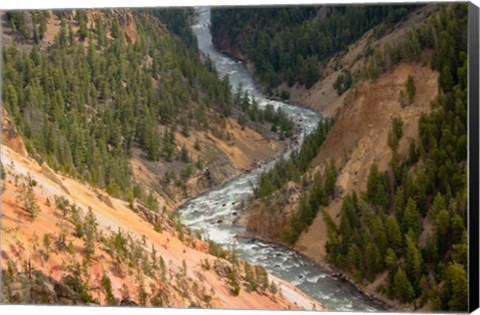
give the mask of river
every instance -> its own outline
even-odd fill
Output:
[[[211,239],[227,248],[234,242],[241,257],[252,264],[258,264],[262,266],[270,273],[291,283],[313,298],[319,301],[331,310],[338,311],[376,311],[381,310],[379,306],[371,302],[368,297],[360,292],[351,284],[332,275],[307,258],[285,247],[256,240],[241,238],[235,238],[237,234],[243,232],[244,228],[234,226],[233,222],[236,218],[237,206],[245,199],[252,195],[254,186],[257,182],[260,173],[273,165],[273,161],[247,174],[237,177],[228,182],[220,188],[208,192],[187,202],[179,210],[182,222],[193,230],[200,230]],[[206,55],[210,56],[221,78],[228,74],[233,92],[237,91],[239,84],[257,99],[260,107],[271,103],[275,108],[279,107],[291,117],[301,128],[299,139],[301,144],[305,135],[313,130],[321,118],[318,114],[310,110],[276,101],[269,100],[257,89],[251,76],[243,63],[232,59],[216,50],[212,43],[210,28],[210,7],[196,7],[195,12],[195,18],[192,27],[194,33],[197,38],[199,49]]]

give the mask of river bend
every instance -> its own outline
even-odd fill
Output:
[[[179,210],[182,222],[193,230],[200,230],[211,239],[225,247],[236,241],[237,249],[242,258],[252,264],[258,264],[262,266],[270,273],[291,283],[313,298],[317,300],[330,309],[336,311],[377,311],[381,309],[369,300],[367,296],[358,291],[354,286],[332,275],[305,257],[287,248],[261,241],[234,237],[239,233],[243,232],[244,228],[234,226],[233,222],[236,218],[237,206],[245,199],[252,195],[260,173],[273,165],[273,161],[249,173],[236,178],[228,182],[222,187],[208,192],[184,204]],[[192,29],[197,39],[199,48],[205,55],[209,55],[215,66],[221,78],[228,74],[232,90],[235,93],[241,83],[244,90],[255,97],[261,107],[271,103],[275,108],[279,107],[286,113],[300,126],[299,143],[303,141],[304,136],[313,130],[322,117],[309,109],[269,100],[257,89],[251,76],[242,62],[236,61],[221,53],[213,47],[210,29],[210,7],[196,7],[195,12],[195,17]]]

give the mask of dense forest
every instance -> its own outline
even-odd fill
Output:
[[[279,137],[286,138],[292,134],[292,123],[283,113],[260,110],[255,102],[246,95],[235,99],[231,92],[228,77],[220,80],[210,59],[201,60],[195,39],[188,24],[190,9],[172,10],[147,10],[133,11],[130,18],[126,12],[114,13],[107,11],[90,16],[88,11],[69,11],[7,12],[6,18],[19,43],[30,44],[31,49],[21,49],[14,45],[3,48],[3,85],[4,105],[24,139],[29,152],[62,173],[75,176],[107,191],[112,195],[130,200],[134,198],[147,199],[140,185],[134,185],[128,159],[134,147],[141,147],[147,159],[153,160],[189,162],[188,152],[176,142],[175,136],[177,132],[188,138],[190,129],[205,130],[215,128],[217,120],[234,114],[243,125],[250,120],[271,123],[273,129],[282,128]],[[60,20],[60,29],[51,46],[44,42],[47,23],[52,14]],[[126,33],[127,27],[134,28],[136,36]],[[129,18],[133,19],[134,25],[126,25]]]
[[[222,44],[231,47],[232,51],[239,51],[254,64],[256,74],[269,93],[282,82],[287,82],[290,87],[297,83],[309,88],[321,78],[320,64],[334,54],[343,50],[370,29],[380,24],[375,36],[380,36],[389,30],[409,13],[419,7],[418,5],[363,5],[361,6],[301,7],[275,8],[216,8],[212,10],[212,35],[215,43],[225,40]],[[253,33],[248,32],[249,28]]]
[[[392,117],[388,143],[391,153],[391,159],[387,170],[381,172],[374,160],[369,171],[366,191],[358,191],[344,197],[338,226],[324,209],[335,195],[336,167],[334,163],[327,163],[326,168],[310,180],[300,177],[297,168],[291,165],[303,165],[294,154],[290,160],[280,162],[268,173],[263,174],[255,197],[264,197],[281,188],[290,180],[300,181],[307,190],[301,195],[297,210],[292,213],[287,226],[281,236],[286,243],[295,244],[302,232],[308,228],[320,210],[328,230],[328,240],[326,245],[327,259],[334,265],[351,276],[354,281],[366,284],[374,281],[381,274],[386,274],[386,279],[380,290],[382,294],[401,303],[412,303],[417,309],[428,303],[433,310],[466,311],[468,286],[467,267],[467,69],[467,4],[442,6],[424,22],[415,27],[394,43],[375,48],[366,57],[365,66],[353,75],[358,79],[366,78],[375,79],[401,61],[416,62],[426,50],[431,54],[431,67],[439,73],[439,94],[431,105],[432,111],[421,115],[418,126],[419,142],[410,141],[409,153],[405,157],[398,152],[399,141],[403,136],[403,121],[398,117]],[[410,106],[416,91],[414,79],[410,75],[405,83],[405,103],[401,106]],[[352,74],[343,71],[344,78]],[[343,89],[342,83],[338,83],[338,88]]]
[[[288,159],[282,158],[276,162],[272,169],[266,171],[261,174],[258,186],[255,189],[255,197],[260,198],[268,196],[281,188],[290,180],[298,181],[305,173],[310,165],[311,161],[315,158],[321,145],[325,140],[334,123],[334,119],[330,118],[326,118],[321,120],[315,130],[306,137],[300,149],[291,153]]]
[[[135,13],[135,21],[138,37],[135,42],[126,40],[123,29],[117,16],[113,16],[110,30],[105,26],[104,15],[100,14],[96,17],[95,28],[86,27],[86,11],[80,11],[75,15],[76,23],[68,23],[71,12],[54,11],[61,21],[59,33],[50,47],[43,49],[35,41],[31,50],[19,50],[15,45],[3,49],[4,73],[4,106],[25,138],[28,151],[36,151],[49,165],[67,174],[72,174],[107,190],[113,196],[125,196],[133,193],[129,166],[126,158],[130,155],[134,144],[140,145],[152,161],[161,158],[172,160],[179,151],[175,145],[174,130],[178,125],[188,133],[188,127],[193,123],[209,125],[203,108],[213,106],[226,110],[229,85],[218,81],[215,71],[204,66],[200,61],[196,50],[188,47],[180,40],[170,35],[147,14]],[[14,29],[23,29],[27,12],[6,13]],[[44,27],[33,22],[33,34],[22,34],[27,38],[43,38]],[[45,11],[32,13],[33,21],[45,21],[51,13]],[[167,131],[160,136],[157,126],[159,121],[166,126]],[[78,27],[78,31],[74,32],[72,24]]]
[[[371,166],[367,182],[367,191],[344,198],[339,226],[335,226],[330,218],[325,218],[329,227],[329,238],[327,250],[329,260],[341,269],[351,272],[356,281],[373,281],[378,273],[387,272],[388,276],[383,288],[383,294],[404,303],[414,303],[418,308],[428,302],[434,310],[467,311],[467,176],[466,172],[467,144],[467,5],[459,4],[446,9],[442,6],[439,13],[407,35],[403,43],[408,47],[417,47],[417,53],[427,49],[433,50],[431,67],[440,73],[439,82],[440,92],[429,114],[422,114],[419,124],[420,143],[411,142],[408,156],[399,156],[398,143],[402,135],[403,122],[397,118],[393,118],[388,144],[392,154],[389,170],[381,173],[375,163]],[[410,76],[406,86],[408,95],[416,93]],[[396,61],[405,59],[410,55],[396,52]],[[425,231],[426,222],[434,228],[432,232]],[[428,236],[426,241],[419,242],[422,233]],[[386,70],[375,68],[373,74]],[[390,54],[392,50],[386,49],[382,52]]]

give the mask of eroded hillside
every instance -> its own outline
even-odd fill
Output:
[[[354,42],[317,67],[322,75],[309,86],[280,83],[278,94],[335,117],[335,124],[319,147],[317,156],[310,161],[308,152],[318,150],[310,143],[304,144],[298,161],[310,163],[307,168],[296,168],[291,161],[281,162],[262,176],[256,195],[246,206],[246,215],[237,223],[246,225],[252,236],[276,241],[291,246],[354,283],[361,289],[397,309],[412,310],[466,310],[467,277],[466,206],[466,104],[466,17],[467,7],[463,5],[428,5],[412,11],[392,25],[387,21],[378,24]],[[266,32],[280,33],[289,31],[274,27]],[[275,45],[271,38],[263,37],[266,42]]]
[[[325,173],[333,160],[336,167],[335,197],[325,209],[338,224],[343,197],[355,191],[365,191],[367,184],[367,177],[371,163],[375,160],[380,170],[386,170],[389,166],[392,154],[387,142],[393,117],[400,117],[405,123],[403,127],[403,136],[399,144],[399,155],[407,156],[410,143],[418,141],[418,122],[421,114],[430,111],[430,103],[436,98],[438,87],[438,74],[425,66],[402,63],[396,66],[391,72],[384,74],[376,80],[362,82],[349,91],[348,102],[340,107],[333,127],[312,163],[311,170],[304,176],[312,183],[316,173]],[[290,215],[297,209],[300,198],[309,187],[299,182],[292,181],[270,198],[268,207],[260,206],[250,217],[247,225],[248,231],[263,238],[283,240],[283,230],[288,227]],[[296,247],[311,258],[320,261],[326,258],[325,246],[327,239],[327,229],[322,215],[318,215],[311,225],[298,240]],[[406,83],[409,75],[414,77],[417,91],[413,103],[404,107],[401,94],[406,92]],[[268,208],[277,209],[269,212]],[[255,209],[255,205],[250,206]]]
[[[40,165],[32,159],[21,155],[2,144],[3,179],[2,184],[2,299],[4,303],[68,304],[147,305],[177,307],[197,307],[283,309],[302,307],[320,306],[291,286],[257,268],[252,276],[245,276],[246,264],[225,254],[226,259],[218,256],[222,250],[201,240],[183,227],[176,217],[167,212],[155,213],[137,204],[132,210],[126,202],[110,197],[105,193],[75,180],[56,174],[45,165]],[[259,281],[255,290],[250,287],[252,281]]]
[[[371,164],[375,161],[380,170],[387,170],[392,157],[392,152],[388,145],[388,139],[391,128],[391,121],[395,116],[403,121],[403,134],[398,146],[398,154],[402,156],[408,156],[411,141],[416,144],[419,140],[418,129],[418,124],[421,114],[430,111],[430,104],[436,97],[438,89],[438,73],[425,66],[402,63],[396,66],[392,71],[381,76],[375,82],[363,82],[353,88],[349,93],[350,102],[341,108],[337,116],[336,123],[313,163],[315,165],[313,172],[323,172],[330,161],[335,161],[337,169],[336,188],[337,192],[336,197],[325,209],[338,225],[343,197],[350,194],[354,191],[365,191],[367,187],[367,179]],[[299,240],[297,246],[310,257],[321,260],[326,258],[325,246],[327,241],[327,228],[322,216],[318,216],[312,224]],[[400,95],[406,92],[406,84],[408,76],[412,76],[416,84],[416,91],[413,103],[407,106],[402,105],[403,100]]]

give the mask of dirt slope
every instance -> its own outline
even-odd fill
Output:
[[[27,156],[27,152],[23,141],[20,136],[19,136],[15,127],[8,115],[5,109],[2,106],[1,111],[2,118],[1,123],[1,135],[2,143],[10,147],[14,151],[18,153],[23,156]]]
[[[99,233],[93,256],[85,271],[88,276],[90,291],[95,303],[106,304],[106,294],[100,281],[105,273],[111,280],[113,294],[117,301],[125,300],[125,286],[129,293],[128,301],[140,304],[138,274],[143,276],[145,289],[149,298],[161,290],[165,306],[187,307],[193,305],[204,307],[278,309],[297,308],[301,306],[308,308],[315,304],[318,309],[322,307],[291,286],[277,279],[271,277],[285,293],[285,297],[267,292],[248,292],[243,286],[238,296],[231,295],[228,280],[213,268],[206,270],[202,266],[205,260],[228,269],[231,264],[224,260],[219,260],[206,252],[208,245],[185,232],[184,241],[168,218],[162,217],[163,231],[158,233],[147,220],[130,209],[125,202],[112,198],[105,202],[105,197],[99,198],[102,193],[72,179],[60,177],[30,158],[22,156],[6,146],[2,144],[2,162],[6,171],[6,177],[2,184],[2,270],[7,270],[11,263],[14,267],[14,273],[19,280],[26,271],[31,274],[31,270],[49,277],[53,280],[63,284],[70,274],[70,266],[85,259],[83,240],[68,233],[66,239],[69,249],[62,248],[57,246],[62,227],[62,212],[55,207],[54,196],[62,196],[79,207],[84,215],[91,206],[97,221]],[[102,238],[118,230],[123,231],[124,235],[131,235],[132,243],[140,243],[146,255],[150,255],[150,249],[155,248],[157,255],[163,258],[166,264],[167,277],[163,280],[156,269],[149,276],[143,269],[111,252]],[[33,193],[41,211],[33,221],[20,206],[16,198],[22,184],[25,180],[28,173],[35,182]],[[43,240],[45,233],[51,238],[50,250],[47,250]],[[27,303],[13,286],[14,297],[20,302]],[[67,230],[72,231],[74,227],[67,223]],[[55,297],[47,294],[44,299],[52,299]]]
[[[155,188],[154,193],[158,200],[170,210],[180,203],[211,188],[222,184],[226,179],[252,168],[259,162],[273,157],[288,147],[289,141],[280,141],[269,138],[254,130],[247,127],[242,128],[234,118],[227,118],[223,125],[220,120],[217,127],[223,131],[218,133],[202,129],[192,129],[189,136],[185,137],[181,132],[177,132],[175,137],[178,148],[183,146],[189,151],[190,162],[197,162],[191,167],[192,175],[187,179],[179,178],[185,165],[175,161],[168,163],[162,160],[154,162],[144,159],[144,153],[139,149],[134,150],[130,163],[136,181],[148,187]],[[178,178],[183,183],[179,186],[179,181],[165,182],[166,173],[172,171],[176,173]],[[197,142],[199,150],[195,148]]]
[[[336,184],[337,198],[331,202],[326,210],[337,223],[342,204],[342,197],[354,191],[364,191],[369,169],[374,160],[382,171],[386,170],[391,157],[391,151],[387,144],[388,134],[391,128],[391,117],[400,117],[403,122],[403,136],[400,142],[398,151],[401,156],[407,156],[410,141],[418,140],[418,121],[422,112],[430,111],[430,102],[436,97],[438,90],[438,75],[429,68],[418,64],[401,63],[389,72],[382,75],[375,81],[363,81],[347,93],[348,102],[343,102],[337,113],[335,125],[322,145],[319,153],[312,163],[313,167],[303,176],[308,182],[312,180],[317,172],[323,172],[328,163],[334,160],[338,172]],[[267,203],[263,200],[255,200],[247,205],[248,210],[238,223],[246,226],[249,233],[261,238],[282,242],[283,232],[288,223],[291,213],[297,210],[300,197],[309,186],[293,182],[289,182],[280,190],[269,197]],[[325,258],[325,245],[327,238],[327,232],[321,211],[317,215],[312,224],[301,236],[296,245],[296,249],[318,262]],[[413,76],[416,88],[416,92],[413,104],[401,107],[400,90],[405,94],[406,81],[409,75]]]
[[[326,62],[320,69],[322,79],[320,80],[309,89],[302,86],[296,85],[290,88],[285,83],[278,87],[276,91],[288,90],[290,94],[290,100],[296,103],[302,104],[327,116],[334,116],[342,105],[346,94],[338,96],[337,92],[333,87],[334,82],[343,69],[348,68],[352,74],[363,66],[365,59],[362,54],[370,48],[394,42],[406,34],[411,28],[411,26],[425,19],[435,8],[435,4],[428,4],[423,7],[412,12],[407,18],[396,25],[393,31],[379,38],[373,36],[374,31],[373,29],[365,33],[359,40],[348,46],[346,50],[335,55]]]
[[[398,65],[391,71],[383,75],[375,82],[362,82],[351,91],[354,100],[348,105],[343,106],[338,114],[336,123],[313,163],[318,170],[324,167],[324,162],[332,160],[336,162],[339,172],[336,183],[338,190],[342,192],[327,208],[327,212],[336,220],[341,208],[341,197],[354,191],[364,191],[369,168],[375,160],[380,170],[386,170],[391,157],[391,151],[387,144],[388,134],[391,127],[391,118],[395,116],[401,118],[404,123],[403,128],[403,136],[399,145],[399,154],[403,156],[407,155],[410,140],[418,141],[418,121],[422,112],[427,112],[430,108],[430,102],[436,97],[438,90],[438,74],[425,66],[402,63]],[[322,215],[319,213],[311,226],[302,236],[297,244],[298,249],[310,257],[318,261],[325,258],[325,245],[327,234]],[[405,84],[409,75],[413,76],[416,88],[416,92],[413,104],[402,108],[399,95],[401,90],[405,92]]]

